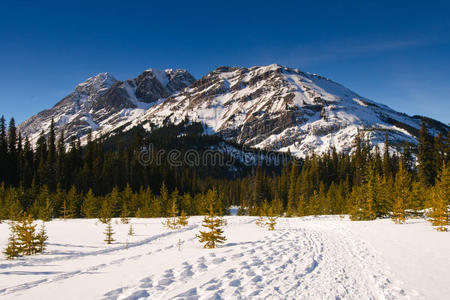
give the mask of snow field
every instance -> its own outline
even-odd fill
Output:
[[[274,233],[255,225],[255,217],[226,217],[228,225],[224,228],[227,241],[221,248],[205,250],[195,237],[201,227],[202,217],[191,217],[189,227],[176,231],[170,231],[162,226],[163,219],[132,219],[135,236],[128,238],[128,250],[125,245],[129,225],[113,222],[116,242],[108,247],[103,241],[105,226],[96,220],[56,220],[46,223],[49,239],[47,253],[11,261],[0,259],[0,298],[5,299],[167,299],[445,299],[450,293],[450,234],[434,232],[431,226],[424,220],[410,220],[405,225],[395,225],[389,220],[378,220],[370,222],[354,222],[334,216],[280,219]],[[0,246],[4,249],[9,233],[8,224],[4,222],[0,226]],[[177,249],[181,241],[181,252]]]

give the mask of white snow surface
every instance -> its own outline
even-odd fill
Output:
[[[7,299],[447,299],[450,294],[450,234],[437,232],[424,220],[409,220],[406,224],[397,225],[388,220],[379,220],[368,222],[354,222],[335,216],[292,218],[280,218],[275,231],[270,232],[255,225],[255,217],[226,216],[227,224],[224,229],[228,241],[218,249],[203,249],[195,236],[201,227],[201,217],[192,217],[188,227],[175,231],[165,229],[162,225],[162,219],[131,219],[136,234],[128,240],[128,250],[125,245],[129,225],[114,224],[116,242],[108,247],[103,243],[105,226],[96,220],[55,220],[47,223],[49,240],[47,253],[10,261],[0,259],[0,299]],[[5,248],[8,235],[8,225],[5,221],[0,226],[0,247]],[[176,246],[181,240],[181,252]]]

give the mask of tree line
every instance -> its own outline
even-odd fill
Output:
[[[391,216],[401,223],[405,218],[423,214],[425,208],[441,206],[442,210],[448,206],[448,169],[449,151],[448,136],[440,133],[435,136],[429,133],[423,122],[417,145],[407,144],[403,145],[400,152],[390,152],[391,147],[387,133],[383,149],[373,146],[360,134],[355,136],[353,153],[339,153],[333,148],[321,155],[314,154],[276,168],[260,165],[238,174],[212,166],[173,166],[163,160],[158,163],[156,159],[149,165],[139,164],[139,152],[146,143],[153,141],[157,146],[186,148],[190,145],[209,145],[220,142],[220,138],[203,136],[197,126],[184,126],[183,138],[179,133],[180,128],[173,125],[153,131],[149,137],[138,130],[124,143],[119,140],[112,147],[109,139],[88,137],[86,144],[83,148],[79,139],[71,138],[68,148],[63,133],[56,139],[53,121],[47,134],[41,134],[34,148],[27,138],[23,139],[12,118],[7,129],[3,116],[0,123],[0,219],[16,219],[25,212],[43,220],[59,217],[65,218],[98,217],[103,213],[115,218],[125,215],[136,217],[158,217],[170,215],[171,204],[175,202],[179,209],[188,215],[208,214],[211,198],[219,215],[227,214],[230,205],[239,205],[239,214],[262,215],[270,208],[272,215],[298,216],[326,214],[350,214],[353,220],[363,220]]]

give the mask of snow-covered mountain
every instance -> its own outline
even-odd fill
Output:
[[[358,131],[363,132],[374,145],[383,143],[386,132],[392,144],[409,141],[415,144],[422,118],[418,116],[412,117],[365,98],[335,82],[321,76],[277,65],[250,68],[224,67],[218,68],[197,81],[185,70],[169,71],[148,70],[135,79],[117,82],[110,74],[100,74],[77,86],[75,92],[65,98],[53,108],[42,112],[21,124],[20,129],[34,141],[42,129],[46,129],[53,116],[57,128],[66,130],[65,136],[76,135],[84,137],[91,128],[95,134],[107,135],[119,131],[126,131],[136,126],[141,126],[148,130],[155,126],[161,126],[167,122],[178,123],[186,119],[204,123],[207,134],[218,134],[229,140],[248,146],[270,150],[289,151],[301,157],[312,152],[321,153],[334,145],[338,151],[350,151],[353,140]],[[426,118],[430,130],[435,134],[439,131],[446,133],[449,127],[437,121]]]
[[[169,97],[195,82],[194,77],[185,70],[176,70],[168,69],[163,71],[148,69],[134,79],[119,81],[108,73],[101,73],[76,86],[74,92],[64,98],[52,108],[41,112],[20,124],[19,129],[23,135],[28,137],[32,143],[36,142],[41,132],[47,133],[53,117],[56,131],[57,135],[63,130],[67,142],[73,136],[85,139],[91,129],[94,136],[108,132],[124,122],[135,119],[160,100]]]

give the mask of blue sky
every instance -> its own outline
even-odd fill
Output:
[[[9,118],[13,116],[20,122],[43,109],[50,107],[73,90],[76,84],[97,73],[108,71],[118,79],[134,78],[146,68],[185,68],[198,78],[221,65],[242,66],[264,65],[275,63],[322,75],[342,84],[365,97],[388,105],[404,113],[426,115],[446,123],[450,123],[450,5],[443,1],[368,1],[356,0],[312,1],[263,0],[255,1],[74,1],[16,1],[2,0],[0,4],[0,113]]]

